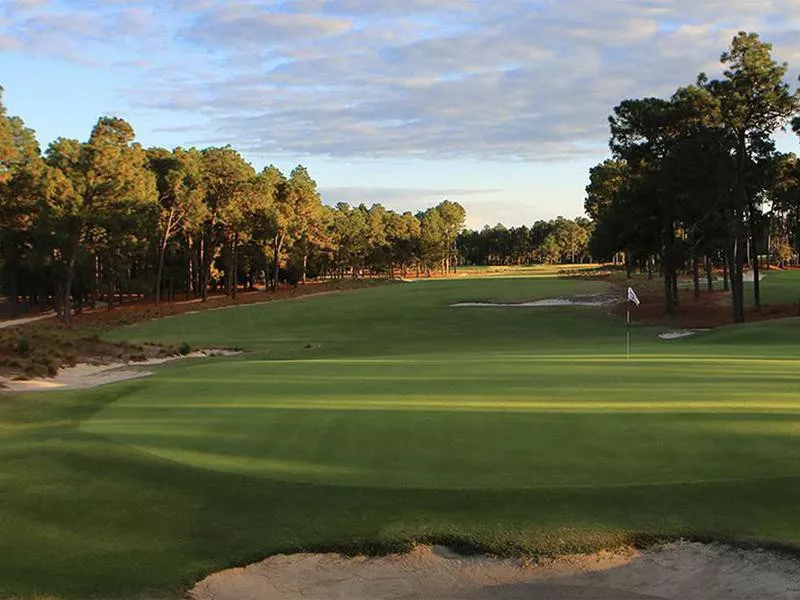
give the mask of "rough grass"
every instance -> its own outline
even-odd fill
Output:
[[[777,304],[792,304],[800,308],[800,269],[781,270],[775,269],[766,270],[762,268],[761,274],[765,276],[761,281],[762,303],[766,305]],[[753,305],[753,283],[745,283],[745,298],[748,306]]]
[[[29,323],[14,327],[0,329],[0,376],[12,379],[24,379],[53,376],[62,368],[81,363],[101,364],[111,362],[143,361],[149,358],[185,354],[185,342],[180,340],[172,344],[151,344],[147,340],[137,343],[130,343],[122,337],[112,341],[100,338],[102,334],[114,328],[189,313],[197,313],[229,307],[272,302],[318,294],[372,287],[387,283],[385,279],[349,280],[321,282],[298,287],[281,288],[278,293],[260,291],[240,293],[236,300],[220,294],[212,295],[204,304],[198,300],[155,303],[148,301],[133,302],[121,305],[110,311],[105,309],[88,310],[72,317],[68,325],[54,318]]]
[[[55,322],[47,323],[38,322],[7,329],[0,329],[0,376],[12,379],[26,379],[53,376],[62,368],[72,366],[79,362],[102,363],[114,361],[140,361],[152,357],[174,354],[175,349],[171,347],[128,343],[124,341],[110,342],[100,338],[101,329],[91,326],[85,326],[69,329]]]
[[[279,552],[302,550],[386,551],[404,549],[414,541],[445,542],[461,549],[536,555],[590,550],[677,536],[800,547],[800,479],[796,471],[800,425],[799,319],[730,327],[693,339],[662,342],[653,327],[634,327],[632,361],[624,361],[624,324],[596,309],[449,308],[450,303],[475,300],[508,301],[606,291],[604,282],[532,278],[419,282],[143,323],[112,332],[110,341],[235,345],[252,350],[247,356],[165,366],[156,377],[86,391],[2,396],[0,409],[0,595],[54,595],[65,598],[175,596],[205,573]]]

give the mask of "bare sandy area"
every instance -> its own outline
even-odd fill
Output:
[[[9,319],[0,321],[0,329],[5,329],[23,325],[29,323],[52,318],[56,316],[56,312],[49,312],[35,316]]]
[[[508,600],[786,600],[800,598],[800,562],[765,551],[741,550],[720,545],[680,542],[641,552],[632,549],[561,558],[536,564],[517,559],[504,560],[483,556],[465,558],[442,547],[419,546],[409,554],[374,558],[361,557],[349,558],[336,554],[304,554],[275,556],[248,567],[227,570],[212,575],[197,584],[187,595],[193,600],[297,600],[301,599]]]
[[[670,340],[683,338],[710,331],[710,329],[685,329],[681,330],[678,330],[660,333],[658,336],[661,339],[666,340]]]
[[[533,307],[552,307],[575,306],[586,306],[595,307],[606,306],[615,302],[614,298],[603,296],[589,296],[583,297],[542,299],[533,301],[518,303],[471,302],[465,302],[453,304],[450,307],[516,307],[520,308]]]
[[[755,281],[755,275],[753,271],[745,271],[743,274],[743,281],[751,283]],[[759,281],[763,280],[767,276],[763,271],[759,271]]]
[[[62,368],[55,377],[24,380],[13,380],[5,378],[0,378],[1,391],[18,392],[51,390],[86,389],[106,384],[153,375],[145,367],[157,365],[181,359],[215,356],[229,356],[239,353],[231,350],[214,349],[199,351],[184,355],[178,355],[161,358],[155,358],[137,362],[119,362],[99,365],[89,364],[79,364],[73,367]]]

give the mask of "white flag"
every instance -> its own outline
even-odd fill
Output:
[[[637,307],[640,305],[640,301],[637,296],[633,289],[630,287],[628,287],[627,298],[628,302],[633,302]]]

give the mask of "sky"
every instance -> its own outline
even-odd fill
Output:
[[[205,146],[232,144],[258,169],[273,163],[288,173],[298,162],[307,166],[327,202],[380,203],[396,210],[421,210],[448,198],[466,206],[469,226],[529,224],[538,219],[581,216],[589,168],[608,156],[608,116],[621,99],[651,96],[667,97],[679,86],[693,82],[699,72],[720,75],[719,57],[738,30],[755,31],[774,46],[774,57],[791,65],[788,79],[794,86],[800,67],[800,0],[0,0],[0,77],[6,108],[35,130],[43,148],[58,136],[85,140],[100,115],[120,116],[132,123],[143,146]],[[787,134],[780,139],[780,149],[799,151],[796,137]]]

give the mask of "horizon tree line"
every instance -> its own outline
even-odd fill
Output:
[[[6,115],[0,90],[0,286],[15,308],[22,303],[53,306],[63,320],[86,305],[105,301],[109,308],[128,295],[162,301],[182,296],[204,300],[215,290],[235,298],[239,288],[253,289],[259,282],[276,291],[280,282],[296,284],[313,277],[340,278],[415,273],[449,272],[456,263],[456,240],[467,215],[462,205],[447,200],[419,213],[391,211],[379,204],[352,206],[345,203],[326,206],[308,170],[300,164],[286,176],[272,164],[258,172],[231,146],[203,148],[145,148],[136,142],[133,126],[118,117],[100,117],[86,142],[58,137],[42,153],[34,132],[19,117]]]
[[[747,264],[753,268],[753,304],[760,309],[759,269],[763,266],[796,264],[800,239],[800,163],[796,155],[777,151],[774,135],[792,124],[795,132],[800,131],[800,97],[785,80],[789,65],[774,61],[771,45],[762,41],[756,33],[739,32],[720,59],[724,69],[721,79],[711,79],[702,72],[693,83],[679,88],[670,98],[624,99],[609,116],[611,157],[591,169],[584,208],[595,225],[589,248],[595,256],[607,258],[617,253],[624,253],[629,275],[633,268],[662,273],[667,314],[674,314],[678,299],[678,272],[692,273],[695,297],[701,294],[701,271],[705,271],[706,287],[714,289],[714,272],[722,271],[724,289],[731,291],[733,322],[745,320],[744,269]]]
[[[525,225],[508,228],[501,224],[491,227],[487,225],[482,230],[465,230],[460,233],[457,240],[459,255],[464,264],[471,265],[503,266],[533,264],[576,264],[592,262],[592,256],[589,250],[589,243],[594,227],[591,221],[583,217],[572,219],[558,217],[552,220],[538,220],[529,227]]]

